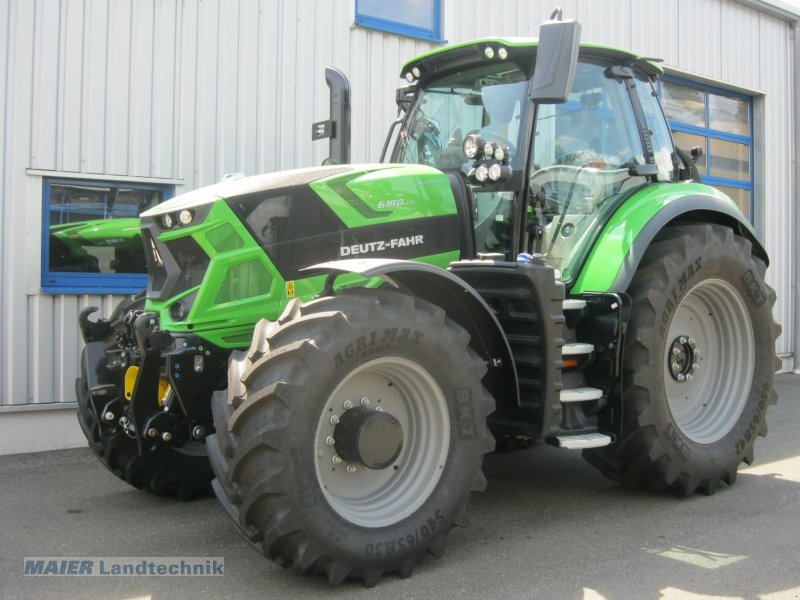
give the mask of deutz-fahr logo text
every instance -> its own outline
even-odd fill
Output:
[[[421,235],[408,236],[402,237],[356,244],[340,247],[340,257],[352,256],[377,252],[382,252],[387,250],[411,246],[423,245],[425,236]]]

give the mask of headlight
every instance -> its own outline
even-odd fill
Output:
[[[491,59],[494,57],[495,53],[493,48],[489,46],[487,46],[484,51],[486,58]]]
[[[421,73],[420,69],[417,67],[413,67],[411,71],[413,77],[418,78],[420,77]]]
[[[413,74],[410,71],[406,73],[405,78],[407,82],[412,83],[413,83],[415,79]]]
[[[175,322],[183,320],[186,316],[186,308],[182,302],[176,302],[171,305],[169,310],[170,318]]]
[[[497,52],[498,56],[501,60],[505,60],[508,56],[508,52],[506,48],[502,47],[500,47]]]
[[[493,158],[494,156],[495,145],[494,144],[490,142],[486,142],[483,147],[483,152],[485,157],[489,158]]]
[[[476,168],[475,175],[476,180],[481,183],[485,182],[489,176],[489,170],[485,164],[481,164]]]
[[[185,225],[189,225],[193,219],[193,215],[191,211],[186,209],[179,212],[178,218],[181,224]]]
[[[168,214],[165,214],[162,219],[162,223],[165,229],[169,229],[173,227],[175,223],[174,219],[173,219],[172,215]]]
[[[491,180],[496,182],[501,178],[502,172],[500,164],[495,162],[489,167],[488,171],[488,175]]]
[[[505,149],[501,146],[498,146],[494,151],[494,158],[499,161],[502,162],[506,157],[506,153]]]
[[[471,160],[477,158],[480,151],[481,146],[481,142],[480,137],[474,134],[469,134],[465,139],[463,143],[463,150],[465,155]]]

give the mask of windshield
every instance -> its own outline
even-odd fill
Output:
[[[515,168],[518,164],[518,151],[520,136],[520,121],[528,84],[526,74],[513,63],[503,62],[483,65],[446,76],[428,85],[418,92],[417,100],[399,137],[392,156],[392,162],[425,164],[443,170],[459,170],[467,161],[462,149],[463,140],[469,133],[479,133],[485,141],[496,141],[505,145],[511,152],[510,165]]]

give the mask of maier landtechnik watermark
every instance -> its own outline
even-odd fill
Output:
[[[224,557],[24,557],[23,576],[193,576],[224,576]]]

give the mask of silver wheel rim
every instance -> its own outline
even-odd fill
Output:
[[[694,286],[685,296],[676,310],[666,338],[664,377],[668,405],[675,422],[686,437],[699,444],[711,444],[718,441],[730,432],[742,414],[750,392],[755,364],[755,348],[752,324],[745,304],[738,292],[728,282],[717,279],[708,279]]]
[[[384,357],[366,363],[353,371],[338,385],[323,407],[315,438],[316,473],[322,491],[330,506],[349,522],[366,527],[384,527],[400,521],[412,514],[426,501],[436,486],[443,472],[450,444],[450,419],[444,394],[428,371],[412,361],[396,357]],[[403,430],[403,447],[395,461],[384,469],[372,469],[344,461],[336,463],[338,457],[335,448],[325,442],[334,433],[335,425],[331,423],[331,416],[341,417],[347,407],[365,406],[387,412],[398,420]]]

